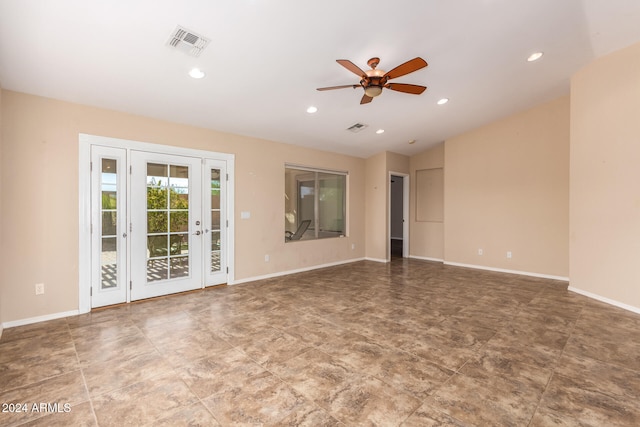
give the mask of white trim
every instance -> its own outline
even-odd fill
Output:
[[[542,278],[569,282],[568,277],[543,274],[516,270],[503,269],[484,266],[444,261],[444,264],[447,265],[468,268],[491,271],[513,274]]]
[[[568,290],[582,295],[592,299],[624,309],[635,313],[640,314],[640,308],[625,304],[618,301],[614,300],[586,291],[573,287],[569,286]]]
[[[389,263],[390,261],[391,260],[385,259],[375,258],[369,257],[365,257],[364,260],[375,262],[384,263]]]
[[[355,258],[357,259],[352,259],[317,265],[291,270],[273,273],[265,275],[249,277],[249,278],[240,279],[234,282],[229,282],[230,285],[234,285],[277,277],[319,269],[340,265],[352,263],[365,260],[365,258]]]
[[[410,210],[409,206],[410,190],[410,174],[392,171],[388,171],[387,184],[388,184],[387,199],[387,230],[386,239],[388,247],[387,248],[387,260],[384,262],[390,262],[391,258],[391,250],[390,239],[403,240],[403,258],[409,258],[409,241],[410,237],[409,228],[409,222]],[[391,237],[391,180],[394,175],[403,179],[403,228],[403,234],[402,238],[397,238]]]
[[[29,318],[6,322],[2,324],[2,327],[7,329],[9,328],[37,323],[52,320],[74,316],[81,314],[78,310],[71,310],[73,311],[62,312],[39,316]]]
[[[79,133],[79,142],[91,145],[101,145],[111,147],[130,149],[141,151],[158,152],[165,154],[183,156],[213,158],[223,159],[229,161],[234,161],[236,155],[232,154],[182,147],[145,142],[124,139],[113,137],[107,137]]]
[[[227,213],[226,220],[228,221],[227,234],[227,255],[226,259],[228,271],[227,276],[228,283],[233,283],[235,275],[235,155],[230,155],[226,162],[226,174],[228,175],[229,179],[226,184],[226,209]]]
[[[306,171],[311,172],[326,173],[330,173],[347,176],[349,175],[349,171],[336,170],[324,168],[312,167],[305,166],[292,163],[285,163],[285,169],[287,168]]]
[[[78,272],[79,295],[78,312],[81,314],[87,313],[91,311],[91,298],[90,294],[91,272],[91,250],[92,246],[91,231],[91,171],[90,167],[91,161],[91,144],[83,142],[83,135],[80,134],[79,141],[78,170],[79,186],[78,190],[79,198],[79,210],[78,237],[79,259]]]
[[[427,257],[423,257],[419,256],[409,255],[409,258],[414,259],[427,261],[438,262],[444,263],[444,260],[439,258]]]

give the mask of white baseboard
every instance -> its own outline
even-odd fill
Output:
[[[71,311],[63,312],[40,316],[13,321],[5,322],[2,325],[3,328],[9,328],[31,324],[41,322],[63,318],[68,317],[75,316],[79,314],[79,310],[73,310]]]
[[[474,265],[454,262],[449,262],[445,261],[444,264],[446,265],[469,268],[491,271],[513,274],[556,280],[569,282],[569,277],[551,275],[529,272],[517,270],[513,270],[497,268],[490,267],[478,265]]]
[[[582,295],[599,301],[608,304],[630,311],[635,313],[640,314],[640,308],[628,305],[615,300],[610,299],[596,294],[573,287],[569,286],[568,290]]]
[[[368,261],[383,263],[387,263],[390,262],[389,260],[376,258],[367,257],[363,258]]]
[[[414,259],[428,261],[439,262],[443,263],[444,261],[444,260],[439,258],[425,257],[410,255],[409,254],[409,258]]]
[[[311,266],[298,269],[291,270],[273,273],[265,275],[255,276],[238,280],[234,280],[230,285],[234,285],[244,283],[273,278],[303,272],[329,267],[340,265],[347,264],[359,261],[365,260],[365,258],[356,258],[347,260],[324,264]]]

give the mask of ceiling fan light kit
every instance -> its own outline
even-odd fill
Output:
[[[400,92],[418,95],[425,91],[427,87],[418,85],[399,83],[390,83],[389,80],[411,73],[427,66],[428,64],[424,59],[417,57],[398,66],[387,72],[377,69],[380,59],[375,56],[367,62],[371,69],[364,71],[352,62],[348,60],[338,59],[337,62],[348,70],[362,78],[358,84],[345,85],[319,88],[317,90],[321,91],[348,88],[356,88],[360,85],[364,90],[364,94],[359,104],[364,104],[368,103],[381,94],[384,88]]]

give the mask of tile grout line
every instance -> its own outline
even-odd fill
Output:
[[[562,357],[580,318],[584,310],[584,306],[582,306],[579,314],[572,326],[570,330],[566,341],[563,347],[553,365],[553,369],[551,370],[551,374],[548,379],[538,401],[536,402],[536,406],[527,425],[528,427],[532,423],[538,411],[546,393],[547,393],[548,388],[556,374],[556,370],[558,366],[558,363]]]

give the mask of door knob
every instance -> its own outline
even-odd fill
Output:
[[[198,235],[202,234],[201,233],[200,229],[199,231],[198,229],[195,233],[192,234]]]

